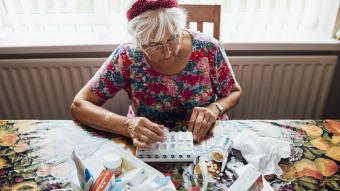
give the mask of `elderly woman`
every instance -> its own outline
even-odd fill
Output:
[[[223,48],[217,40],[201,33],[185,29],[186,17],[185,11],[179,8],[177,0],[136,0],[131,6],[127,13],[128,23],[128,30],[134,40],[119,46],[105,62],[92,79],[80,91],[75,97],[71,107],[72,116],[80,122],[95,128],[131,137],[135,146],[145,148],[158,141],[163,141],[163,121],[174,120],[190,120],[188,130],[193,132],[194,138],[197,142],[205,135],[214,124],[217,119],[227,119],[226,113],[237,104],[241,95],[241,89],[235,78],[230,64]],[[122,116],[111,112],[101,107],[107,99],[112,98],[121,88],[127,92],[131,103],[128,116]]]

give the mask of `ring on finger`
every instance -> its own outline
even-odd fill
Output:
[[[141,135],[139,139],[140,139],[141,142],[145,142],[145,136]]]

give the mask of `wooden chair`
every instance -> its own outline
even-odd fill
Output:
[[[180,4],[180,7],[185,8],[188,13],[188,18],[187,27],[189,27],[189,23],[192,22],[196,22],[197,24],[197,30],[201,32],[203,32],[203,22],[206,22],[213,23],[214,27],[213,32],[214,39],[215,38],[219,40],[220,32],[220,25],[221,9],[221,5],[216,5],[188,4]]]

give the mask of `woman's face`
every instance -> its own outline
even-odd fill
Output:
[[[153,42],[148,45],[142,46],[145,54],[152,63],[163,64],[172,64],[174,61],[178,53],[181,35],[179,34],[173,34],[167,33],[164,37],[160,42]]]

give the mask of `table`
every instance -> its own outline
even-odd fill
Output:
[[[76,122],[69,120],[52,120],[44,121],[22,120],[1,120],[0,125],[0,190],[18,190],[22,189],[35,190],[51,190],[56,189],[71,190],[70,182],[65,178],[75,168],[70,158],[71,151],[75,148],[83,159],[96,152],[102,144],[112,141],[129,152],[136,153],[129,139],[83,126]],[[219,128],[250,128],[260,122],[281,128],[282,138],[290,141],[292,145],[290,159],[284,159],[279,163],[284,173],[281,177],[271,176],[265,177],[275,190],[340,190],[340,171],[338,170],[340,153],[340,122],[331,120],[323,121],[301,120],[283,120],[263,121],[231,120],[229,121],[219,121],[214,129],[201,144],[209,141],[214,134],[219,134],[215,130]],[[173,182],[178,190],[199,190],[202,183],[202,171],[198,163],[153,163],[151,165],[165,174],[171,176]],[[234,181],[225,174],[220,181],[213,181],[208,183],[207,190],[223,190]],[[239,152],[234,151],[228,163],[239,164],[247,163]],[[187,129],[183,123],[176,123],[172,129],[176,131]]]

